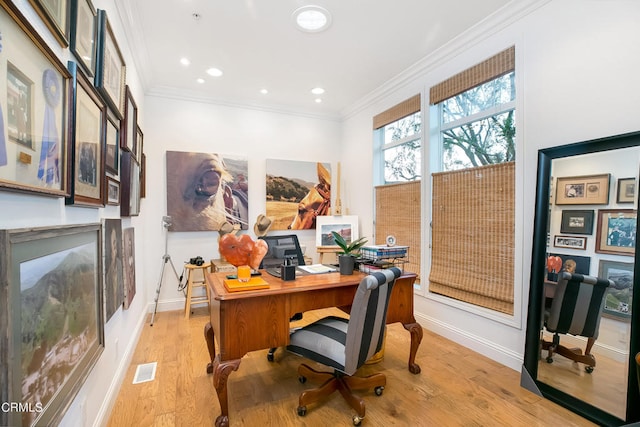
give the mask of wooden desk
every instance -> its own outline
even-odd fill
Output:
[[[210,313],[211,319],[204,331],[211,361],[207,366],[207,373],[213,373],[213,382],[221,408],[221,413],[215,421],[216,427],[229,426],[227,383],[229,375],[238,368],[242,357],[251,351],[285,346],[289,344],[289,318],[296,313],[323,308],[338,307],[348,312],[359,283],[365,275],[359,271],[349,276],[332,273],[300,276],[294,281],[285,282],[264,272],[262,276],[270,285],[270,289],[228,293],[223,283],[226,273],[211,273],[205,276],[211,291]],[[415,320],[413,313],[413,284],[417,275],[408,272],[396,280],[390,300],[387,317],[387,324],[401,322],[411,337],[408,368],[411,373],[418,374],[421,368],[414,361],[423,333],[422,328]],[[219,353],[216,354],[214,340],[218,343]]]

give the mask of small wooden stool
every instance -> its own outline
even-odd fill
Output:
[[[206,281],[207,270],[211,267],[211,262],[207,262],[200,265],[190,264],[186,264],[185,267],[187,274],[185,310],[185,318],[189,318],[191,311],[191,305],[194,304],[210,303],[209,290]],[[193,297],[193,287],[205,287],[205,295],[201,296]],[[202,280],[198,281],[195,280],[194,275],[196,269],[201,269],[202,275]]]

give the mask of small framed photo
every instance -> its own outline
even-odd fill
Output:
[[[69,22],[70,0],[28,0],[43,20],[55,38],[63,48],[68,46],[69,32]]]
[[[106,170],[116,176],[119,176],[119,159],[120,151],[119,147],[120,143],[120,121],[113,112],[109,108],[106,125],[106,141],[105,164]]]
[[[120,205],[120,183],[114,178],[108,175],[106,176],[107,188],[107,192],[106,190],[107,198],[106,203],[109,205]]]
[[[611,280],[615,283],[607,289],[605,295],[605,300],[603,310],[603,315],[624,320],[630,321],[632,312],[631,308],[632,304],[634,267],[633,263],[628,263],[605,260],[600,260],[598,277]]]
[[[561,177],[557,178],[556,189],[556,205],[588,205],[601,204],[606,205],[609,201],[609,196],[610,174],[603,174],[599,175],[595,175],[568,177]]]
[[[635,199],[636,189],[636,178],[623,178],[618,180],[617,187],[617,203],[634,203]]]
[[[92,78],[95,74],[97,23],[97,12],[90,0],[71,0],[70,39],[70,49],[73,53],[87,75]]]
[[[7,62],[7,132],[9,139],[29,149],[34,150],[33,131],[33,111],[34,101],[33,94],[34,82],[30,79],[15,66],[11,62]]]
[[[630,256],[635,256],[636,227],[637,215],[636,210],[628,209],[610,210],[598,210],[598,220],[595,252],[602,253]]]
[[[594,210],[562,210],[562,216],[560,232],[570,234],[592,234],[593,230]]]
[[[121,123],[121,138],[120,143],[123,150],[131,152],[136,159],[138,159],[136,151],[137,125],[137,106],[135,100],[134,100],[129,86],[126,86],[125,93],[125,98],[124,117]]]
[[[585,237],[568,236],[560,235],[554,235],[554,246],[561,248],[575,249],[586,250],[586,244],[587,238]]]
[[[95,86],[105,98],[110,107],[114,109],[121,116],[124,110],[126,68],[123,56],[119,48],[105,10],[98,10],[97,23],[96,70],[94,82]]]
[[[332,247],[339,248],[334,239],[331,231],[335,231],[343,237],[349,243],[358,239],[358,216],[352,215],[335,215],[333,216],[318,216],[316,219],[316,246],[321,247]]]

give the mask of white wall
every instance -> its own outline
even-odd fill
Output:
[[[345,152],[343,170],[353,169],[350,176],[345,175],[346,186],[344,203],[352,207],[352,213],[359,215],[364,228],[373,221],[372,192],[351,192],[349,184],[359,177],[359,184],[370,184],[371,169],[366,159],[354,158],[351,154],[368,152],[372,146],[371,117],[416,93],[422,93],[425,112],[430,87],[512,45],[516,46],[517,116],[516,249],[516,300],[514,316],[504,316],[430,294],[424,290],[416,295],[416,319],[425,326],[519,371],[523,357],[529,283],[538,149],[638,130],[640,113],[640,80],[636,78],[640,63],[640,57],[634,54],[640,42],[640,3],[626,0],[608,1],[554,0],[533,11],[522,10],[523,17],[505,17],[514,23],[505,27],[491,21],[482,24],[410,70],[394,85],[394,81],[370,97],[371,103],[352,113],[344,123],[344,138]],[[428,282],[428,235],[424,235],[422,248],[425,253],[421,280],[425,289]],[[427,185],[423,193],[424,228],[428,231],[430,192]],[[429,146],[428,113],[425,128],[425,147]],[[425,170],[424,183],[429,183],[430,170]],[[425,164],[430,164],[425,149]]]
[[[266,159],[283,159],[316,162],[327,162],[332,164],[333,180],[341,148],[340,122],[264,111],[238,108],[149,95],[146,100],[145,150],[147,154],[147,197],[144,201],[143,209],[146,244],[149,248],[144,255],[144,263],[150,278],[157,281],[147,283],[147,299],[153,302],[162,264],[166,236],[161,224],[161,217],[166,214],[166,151],[182,151],[206,153],[217,153],[234,157],[242,157],[248,159],[249,205],[249,234],[253,236],[253,226],[258,215],[265,212],[266,191],[265,187]],[[181,274],[184,263],[197,254],[206,260],[219,257],[218,248],[218,231],[206,232],[168,232],[168,252],[177,270]],[[171,268],[167,266],[160,294],[159,310],[184,308],[184,295],[177,291],[177,282]],[[315,230],[297,231],[301,245],[306,246],[306,254],[317,260],[315,249]]]
[[[166,213],[165,151],[172,150],[211,152],[247,157],[249,163],[250,221],[264,211],[265,159],[272,158],[335,163],[342,161],[342,195],[344,212],[360,216],[361,235],[373,237],[373,197],[371,164],[372,116],[417,93],[422,93],[425,110],[429,87],[515,43],[516,48],[518,152],[517,169],[517,214],[516,315],[503,316],[424,293],[416,295],[416,317],[423,325],[517,370],[522,362],[532,237],[537,149],[637,130],[640,113],[640,82],[637,78],[640,58],[636,53],[640,40],[640,3],[632,0],[553,0],[539,9],[518,11],[508,16],[497,15],[419,63],[354,106],[343,123],[322,119],[152,96],[145,97],[127,44],[120,43],[128,66],[127,77],[137,103],[147,157],[147,197],[142,201],[140,217],[123,218],[123,227],[136,227],[136,259],[138,295],[129,311],[119,310],[105,327],[106,349],[61,424],[65,426],[105,424],[141,329],[148,326],[145,313],[152,308],[164,252],[164,231],[160,220]],[[120,216],[117,208],[92,209],[64,206],[64,200],[0,192],[0,226],[6,228],[94,222]],[[217,257],[217,232],[169,233],[169,252],[178,269],[190,256]],[[160,310],[182,308],[184,300],[171,276],[167,276],[160,297]],[[117,40],[125,40],[122,20],[112,0],[94,0],[94,6],[108,10]],[[313,250],[316,235],[310,231],[298,232],[304,245]],[[429,222],[429,190],[425,187],[423,204],[425,224]],[[39,21],[27,0],[16,1],[34,21]],[[424,252],[422,284],[428,283],[427,249]],[[65,62],[69,56],[51,39],[50,44]],[[426,232],[422,248],[428,248]],[[158,314],[155,322],[162,322],[162,312]]]

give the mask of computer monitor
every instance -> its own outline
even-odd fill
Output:
[[[260,268],[269,268],[278,267],[283,264],[285,258],[288,257],[293,258],[293,265],[305,265],[304,259],[297,235],[293,234],[289,235],[270,235],[258,237],[268,243],[268,251],[260,264]]]

